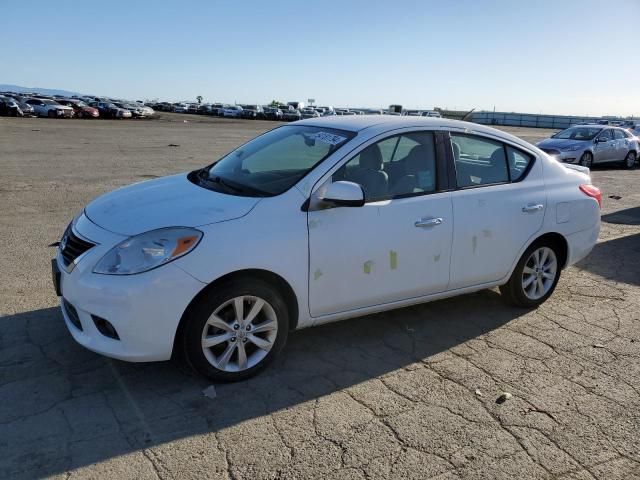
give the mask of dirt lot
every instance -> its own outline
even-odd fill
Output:
[[[504,478],[623,479],[640,478],[640,176],[640,170],[628,172],[615,167],[595,169],[592,177],[605,193],[601,239],[589,258],[565,271],[552,298],[535,312],[507,308],[494,290],[293,333],[285,353],[261,375],[244,383],[215,386],[217,398],[206,398],[201,392],[209,384],[172,363],[128,364],[99,357],[75,344],[64,326],[50,282],[51,243],[57,240],[70,219],[92,197],[121,185],[198,167],[274,124],[171,115],[155,121],[97,121],[0,118],[0,386],[0,478],[198,478],[449,479]],[[530,142],[548,135],[545,130],[511,129]],[[504,390],[514,396],[500,405],[495,401]]]

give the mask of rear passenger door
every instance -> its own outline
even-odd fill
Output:
[[[627,136],[626,136],[624,131],[620,129],[614,129],[613,131],[616,147],[615,156],[612,160],[624,160],[627,154],[629,149]]]
[[[546,205],[546,195],[542,177],[542,166],[530,154],[496,140],[481,136],[456,133],[451,133],[451,145],[457,188],[452,194],[454,226],[450,279],[450,290],[498,281],[506,276],[523,248],[542,226]]]

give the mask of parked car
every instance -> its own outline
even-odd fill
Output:
[[[209,104],[200,104],[198,107],[197,112],[198,114],[205,115],[210,115],[211,113],[211,105]]]
[[[241,118],[252,119],[261,119],[265,118],[264,113],[262,106],[253,104],[251,105],[242,105]]]
[[[318,112],[316,112],[314,108],[313,108],[308,107],[301,110],[301,115],[302,119],[317,118],[321,116]]]
[[[237,105],[232,105],[234,106],[229,105],[221,109],[220,117],[231,118],[237,118],[241,117],[243,108],[242,107]]]
[[[0,96],[0,116],[16,116],[22,117],[23,113],[19,106],[19,104],[12,98],[4,96]]]
[[[196,370],[213,380],[240,380],[255,374],[283,350],[289,331],[495,287],[509,303],[528,308],[540,306],[554,291],[562,270],[584,258],[595,245],[599,232],[601,194],[584,167],[561,164],[532,145],[505,132],[471,123],[439,119],[359,116],[315,118],[276,128],[246,143],[209,166],[190,172],[135,184],[110,192],[88,203],[67,227],[52,263],[54,283],[66,325],[77,342],[98,353],[128,361],[161,361],[182,353]]]
[[[171,104],[168,102],[160,102],[158,103],[157,103],[151,107],[155,110],[165,112],[171,112],[173,108]]]
[[[102,118],[121,119],[128,118],[132,118],[132,114],[129,110],[118,107],[114,103],[110,102],[94,102],[89,105],[98,109],[99,113]]]
[[[187,104],[179,103],[175,103],[177,104],[173,104],[173,112],[176,113],[188,113],[188,106]]]
[[[5,97],[11,99],[17,103],[19,108],[22,112],[23,116],[30,116],[28,117],[36,116],[35,112],[32,106],[26,103],[27,98],[21,96],[16,94],[6,94]]]
[[[300,111],[292,108],[288,109],[286,109],[282,110],[282,120],[285,121],[297,121],[302,119],[302,115]]]
[[[227,104],[218,103],[214,103],[211,107],[211,114],[215,116],[222,116],[222,110],[228,106]]]
[[[430,117],[441,118],[442,116],[440,113],[440,112],[433,110],[426,110],[428,111],[423,111],[421,114],[421,116]]]
[[[36,115],[41,117],[60,118],[71,118],[75,111],[70,107],[60,104],[56,101],[48,99],[38,98],[31,98],[26,101],[26,103],[32,106]]]
[[[62,105],[70,106],[74,111],[74,118],[99,118],[99,111],[96,107],[91,107],[81,100],[75,99],[61,99],[57,101]]]
[[[263,111],[266,119],[271,120],[281,120],[282,118],[282,111],[279,109],[275,107],[269,106],[263,107]]]
[[[627,168],[634,168],[638,157],[639,147],[637,138],[622,128],[612,127],[599,124],[574,126],[557,133],[549,138],[537,143],[538,147],[550,155],[554,156],[561,162],[577,164],[590,168],[593,164],[616,162],[620,162]]]
[[[330,106],[322,106],[320,107],[316,107],[316,111],[318,111],[319,112],[321,116],[328,116],[335,115],[334,107]]]
[[[128,110],[133,118],[146,118],[151,116],[155,113],[153,109],[137,103],[123,102],[114,102],[114,105],[124,110]]]
[[[194,103],[187,105],[187,113],[192,114],[197,114],[198,112],[199,104],[192,104]]]

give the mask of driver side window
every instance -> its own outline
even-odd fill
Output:
[[[598,139],[601,141],[609,141],[613,139],[612,132],[611,130],[605,130],[599,135]]]
[[[413,132],[387,138],[371,145],[366,148],[340,168],[332,177],[332,181],[346,180],[360,184],[365,192],[365,202],[372,202],[433,192],[436,190],[436,157],[434,136],[432,132]]]

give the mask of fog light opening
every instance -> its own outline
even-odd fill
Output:
[[[92,318],[96,327],[101,334],[109,338],[116,340],[120,340],[119,336],[117,332],[111,323],[105,319],[94,315],[92,315]]]

